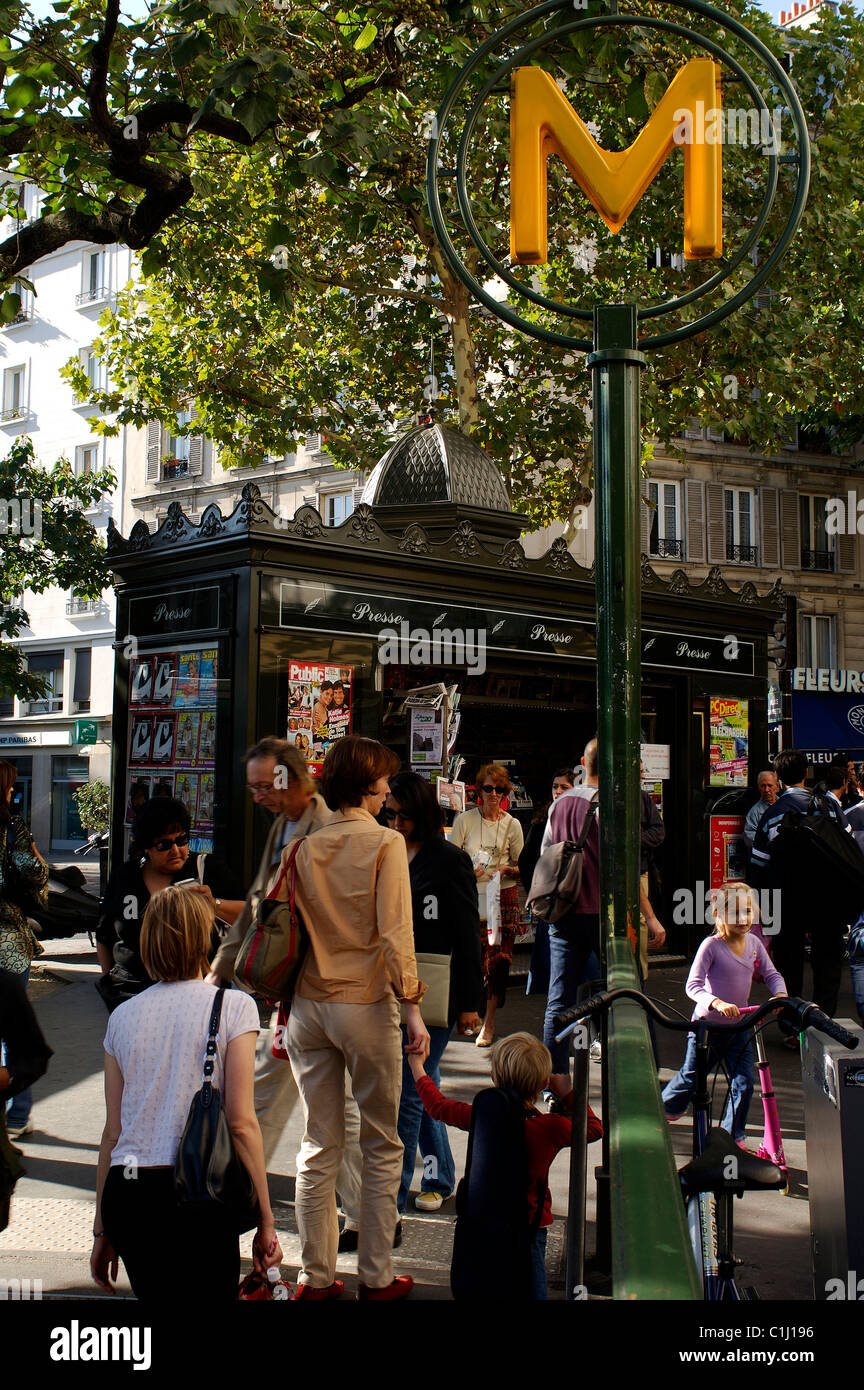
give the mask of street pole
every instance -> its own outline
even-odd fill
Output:
[[[641,679],[640,377],[647,360],[637,349],[637,317],[635,305],[598,306],[594,312],[594,349],[586,362],[593,375],[593,410],[597,673],[597,724],[599,752],[600,933],[609,989],[626,983],[638,986],[635,969],[639,932],[638,890],[640,853],[639,823]],[[611,1256],[609,1173],[608,1048],[603,1046],[603,1157],[597,1176],[597,1263],[607,1269]],[[632,979],[612,981],[620,960],[625,960],[628,937],[634,950]]]

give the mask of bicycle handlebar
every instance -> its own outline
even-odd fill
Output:
[[[709,1031],[736,1032],[751,1028],[770,1013],[782,1013],[789,1022],[796,1023],[802,1031],[812,1026],[852,1051],[857,1048],[858,1038],[826,1015],[813,1003],[797,997],[775,997],[756,1007],[749,1007],[740,1021],[723,1024],[707,1023],[705,1019],[693,1020],[672,1019],[664,1013],[651,998],[631,988],[622,988],[594,996],[584,1003],[555,1017],[556,1041],[563,1042],[578,1024],[606,1012],[616,1000],[624,998],[636,1003],[660,1025],[674,1031],[689,1032],[698,1024],[703,1024]]]

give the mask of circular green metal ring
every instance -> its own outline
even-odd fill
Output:
[[[739,38],[761,60],[785,95],[798,140],[798,175],[796,194],[787,224],[766,261],[742,290],[711,312],[675,330],[640,340],[641,348],[657,348],[685,340],[721,321],[753,296],[777,266],[799,226],[806,203],[810,172],[810,147],[806,120],[794,87],[770,50],[737,20],[698,0],[674,0],[675,7],[708,18]],[[594,345],[588,340],[557,333],[526,320],[487,293],[459,258],[443,216],[438,189],[438,169],[441,141],[454,104],[472,72],[494,48],[517,32],[547,15],[572,8],[572,0],[550,0],[511,21],[478,48],[454,80],[437,114],[437,129],[429,142],[426,183],[430,217],[448,263],[472,294],[494,314],[513,327],[547,343],[588,352]],[[465,186],[465,160],[468,142],[490,89],[525,56],[534,52],[555,37],[604,24],[661,28],[687,38],[697,46],[715,54],[742,79],[761,110],[768,109],[759,89],[739,64],[713,41],[666,20],[617,13],[577,21],[550,30],[533,40],[501,66],[472,105],[461,136],[457,174],[457,196],[468,233],[488,264],[522,296],[565,317],[591,318],[591,311],[549,301],[518,281],[493,257],[475,225]],[[777,187],[777,155],[771,154],[768,184],[757,223],[735,258],[701,286],[678,298],[638,311],[641,319],[671,313],[718,287],[735,270],[754,245],[770,213]]]

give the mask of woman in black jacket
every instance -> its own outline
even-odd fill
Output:
[[[411,883],[415,952],[449,955],[451,959],[448,1027],[429,1027],[430,1053],[424,1069],[440,1087],[439,1063],[456,1024],[461,1033],[472,1035],[482,1025],[477,1010],[484,993],[479,943],[479,918],[476,880],[471,860],[464,851],[448,843],[441,834],[442,814],[431,784],[417,774],[405,772],[390,778],[390,791],[383,813],[388,823],[405,837]],[[403,1083],[397,1131],[405,1147],[402,1181],[397,1202],[400,1215],[405,1209],[413,1175],[418,1144],[425,1169],[415,1205],[424,1211],[436,1211],[455,1187],[455,1169],[445,1126],[426,1115],[403,1052]]]
[[[145,802],[134,818],[129,859],[117,867],[109,880],[96,933],[97,957],[103,973],[97,987],[109,1011],[154,983],[143,966],[139,946],[139,937],[145,909],[151,897],[164,888],[188,880],[198,885],[200,856],[189,852],[190,816],[184,802],[160,795]],[[232,873],[209,853],[203,866],[203,884],[198,888],[209,900],[218,919],[232,923],[245,902]]]

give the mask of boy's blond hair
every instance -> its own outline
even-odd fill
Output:
[[[758,895],[751,886],[742,881],[730,881],[710,891],[711,909],[714,919],[716,932],[720,922],[734,926],[738,925],[745,915],[738,903],[742,897],[748,901],[752,911],[752,924],[757,924],[760,919],[760,907]]]
[[[537,1038],[526,1032],[519,1032],[502,1038],[494,1044],[491,1053],[491,1078],[495,1086],[512,1088],[527,1102],[532,1103],[539,1095],[552,1072],[552,1060],[548,1048]]]
[[[145,969],[153,980],[167,982],[199,978],[209,970],[209,955],[215,914],[212,906],[204,895],[187,888],[169,886],[153,895],[145,910],[140,934],[140,955]]]

